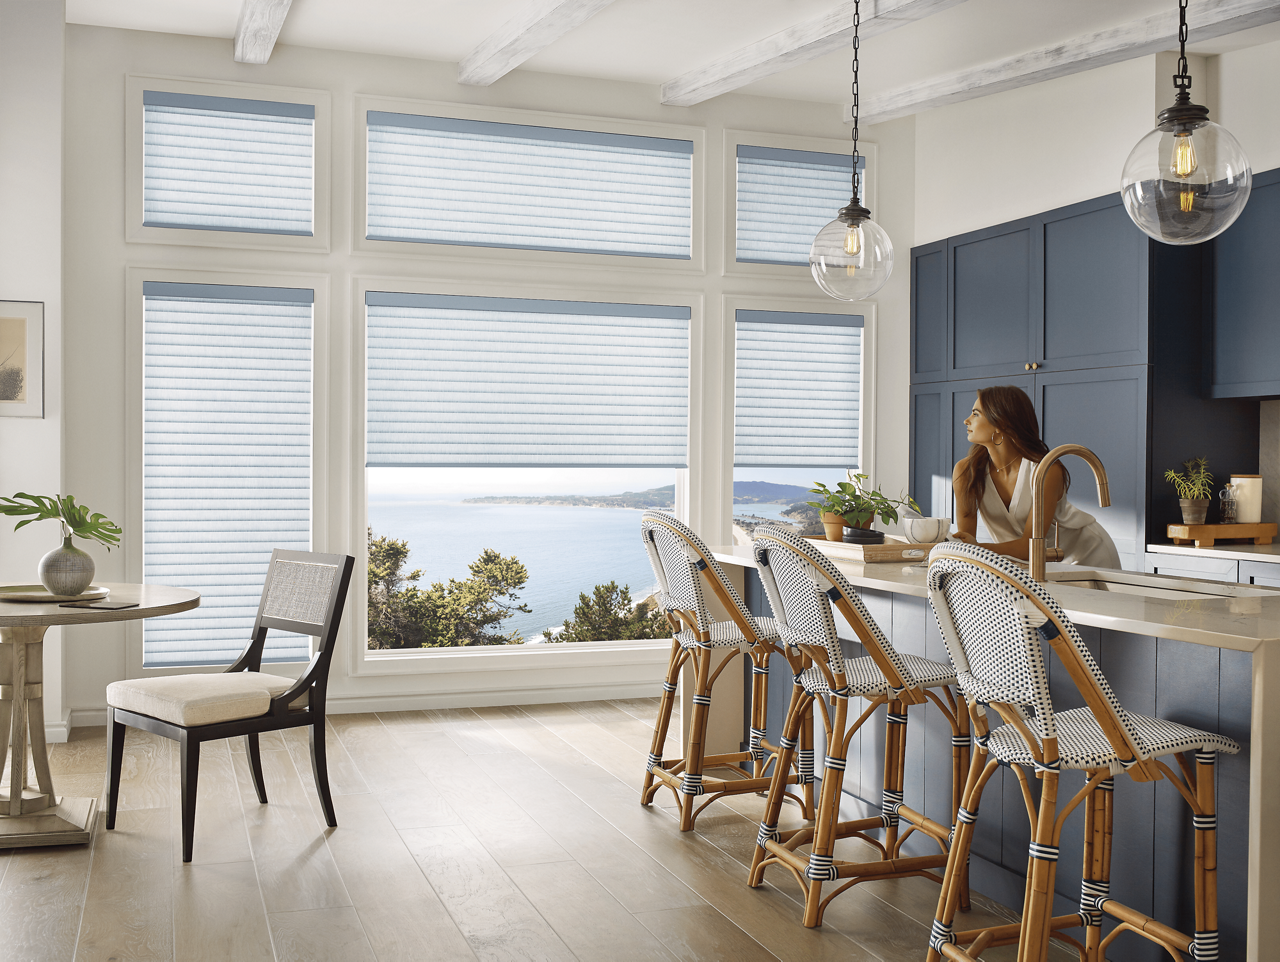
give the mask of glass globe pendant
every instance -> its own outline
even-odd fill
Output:
[[[1224,232],[1240,215],[1251,193],[1251,170],[1239,142],[1225,129],[1209,120],[1209,110],[1190,101],[1191,80],[1185,55],[1186,34],[1186,0],[1180,0],[1180,33],[1181,55],[1174,85],[1177,90],[1175,104],[1159,113],[1156,128],[1140,140],[1129,156],[1123,168],[1121,190],[1126,210],[1139,228],[1158,241],[1175,245],[1200,244]]]
[[[818,232],[811,247],[809,262],[814,279],[825,294],[839,300],[854,301],[873,296],[888,281],[893,269],[893,247],[886,231],[871,219],[871,212],[861,204],[859,197],[858,168],[858,110],[859,98],[858,75],[859,28],[860,20],[859,1],[855,0],[853,27],[852,93],[853,97],[852,124],[852,196],[849,204],[838,212],[837,217]]]

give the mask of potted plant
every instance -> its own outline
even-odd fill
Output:
[[[87,507],[77,505],[73,496],[35,496],[20,492],[12,498],[0,497],[0,514],[17,517],[29,516],[15,525],[15,531],[35,521],[50,519],[59,519],[63,538],[62,545],[45,555],[39,563],[39,576],[44,587],[54,596],[77,596],[90,587],[95,571],[95,565],[91,556],[72,545],[72,536],[96,541],[109,549],[119,543],[122,530],[100,513],[91,513]]]
[[[805,502],[820,511],[828,541],[843,541],[843,527],[868,529],[876,516],[885,522],[897,522],[899,508],[908,507],[919,512],[918,505],[909,497],[892,499],[875,489],[868,490],[866,484],[868,476],[863,474],[851,475],[849,482],[838,482],[834,490],[819,481],[809,490],[822,500]]]
[[[1203,457],[1195,457],[1183,462],[1184,472],[1178,472],[1171,469],[1165,471],[1165,480],[1173,484],[1179,496],[1184,525],[1192,525],[1203,524],[1211,500],[1213,475],[1208,471],[1207,460]]]

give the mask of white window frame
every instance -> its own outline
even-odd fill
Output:
[[[569,668],[624,668],[637,665],[648,669],[665,662],[671,643],[670,638],[519,646],[482,646],[455,648],[372,651],[367,648],[367,562],[353,573],[344,625],[353,631],[354,643],[347,647],[347,672],[351,677],[412,676],[419,683],[410,690],[421,695],[423,676],[439,675],[439,684],[432,684],[432,693],[459,693],[449,676],[460,678],[469,673],[521,671],[533,679],[545,672],[546,684],[529,684],[530,693],[546,687],[564,687],[553,680],[556,671]],[[353,545],[366,545],[368,521],[366,471],[364,464],[366,416],[365,295],[370,290],[402,293],[525,298],[566,301],[589,301],[686,307],[690,308],[690,456],[693,450],[694,410],[700,387],[699,364],[694,356],[702,339],[703,301],[700,295],[684,291],[622,288],[591,289],[554,284],[495,283],[491,281],[425,280],[421,278],[355,275],[351,287],[353,318],[350,349],[351,411],[349,440],[343,447],[348,453],[347,474],[352,484],[348,535]],[[677,470],[677,514],[681,505],[680,488],[688,484],[689,469]]]
[[[131,243],[326,253],[330,251],[331,97],[326,90],[130,74],[126,78],[126,130],[125,239]],[[143,95],[144,90],[158,90],[172,93],[311,105],[315,111],[313,130],[314,143],[312,236],[278,234],[244,231],[148,226],[144,224],[144,118]]]
[[[121,548],[127,581],[143,583],[144,479],[144,336],[145,310],[143,284],[148,281],[257,287],[305,288],[314,291],[312,322],[312,550],[329,551],[331,530],[329,505],[336,492],[331,476],[334,461],[330,433],[334,413],[340,413],[341,405],[330,405],[336,385],[330,376],[331,354],[331,329],[329,321],[329,273],[236,272],[194,270],[139,266],[126,268],[126,360],[125,364],[126,414],[125,436],[126,456],[126,500],[123,530],[137,534],[123,538]],[[143,621],[125,622],[126,678],[152,677],[188,673],[214,673],[224,671],[226,666],[191,666],[143,667]],[[300,661],[265,664],[261,670],[292,678],[298,676]],[[350,620],[345,617],[338,638],[349,645]]]
[[[739,145],[801,151],[810,151],[850,156],[852,148],[852,141],[773,134],[725,129],[723,142],[724,176],[724,242],[722,252],[725,276],[737,277],[810,278],[809,265],[760,264],[737,261],[737,149]],[[859,140],[859,153],[866,161],[863,177],[862,203],[875,214],[876,206],[875,184],[876,180],[877,149],[875,144]],[[830,219],[834,220],[838,211],[832,210]]]
[[[519,109],[487,107],[405,99],[356,96],[355,101],[354,132],[352,246],[357,251],[404,257],[447,259],[494,265],[513,262],[556,269],[590,268],[614,271],[666,271],[678,274],[705,274],[705,175],[706,131],[702,128]],[[693,145],[691,173],[691,242],[689,259],[659,258],[626,254],[565,252],[404,241],[371,240],[365,236],[368,204],[367,164],[368,146],[367,114],[369,110],[489,122],[579,130],[691,141]]]

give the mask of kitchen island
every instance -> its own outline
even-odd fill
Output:
[[[1074,623],[1126,708],[1228,735],[1243,745],[1240,755],[1220,757],[1218,765],[1218,843],[1221,958],[1266,962],[1280,936],[1280,765],[1280,590],[1050,564],[1049,589]],[[1112,889],[1123,902],[1187,931],[1193,931],[1191,865],[1194,848],[1189,809],[1169,785],[1117,779]],[[924,568],[901,564],[862,564],[836,560],[882,629],[904,651],[945,662],[947,654],[928,602]],[[985,793],[973,848],[973,888],[1010,906],[1021,906],[1029,827],[1016,779],[1002,768]],[[935,820],[950,821],[950,731],[937,711],[910,711],[906,796]],[[884,724],[882,712],[851,744],[845,786],[851,806],[879,807]],[[1068,819],[1057,876],[1058,912],[1069,912],[1079,898],[1081,814]],[[713,549],[720,563],[743,567],[747,604],[757,613],[770,613],[748,546]],[[1138,962],[1167,958],[1151,944],[1127,932],[1115,942],[1110,956]],[[770,688],[770,735],[780,726],[790,688],[789,673],[779,659]],[[1056,660],[1050,666],[1051,688],[1058,711],[1081,706],[1080,699]],[[1084,780],[1078,772],[1063,778],[1063,793]],[[861,654],[860,646],[850,641],[848,654]]]

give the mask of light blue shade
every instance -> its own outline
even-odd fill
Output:
[[[144,667],[230,664],[248,643],[272,549],[311,549],[312,305],[299,299],[263,300],[253,295],[262,288],[244,287],[245,299],[166,296],[156,290],[179,285],[147,284],[144,305],[144,581],[191,588],[202,593],[200,608],[146,622],[144,630]],[[308,637],[272,631],[268,636],[265,661],[306,661],[310,656]]]
[[[736,316],[735,438],[734,467],[790,468],[795,467],[857,467],[861,417],[860,388],[863,320],[862,316],[738,310]]]
[[[417,116],[370,111],[368,115],[367,234],[368,239],[689,259],[692,224],[692,145],[689,141]]]
[[[852,192],[852,156],[739,145],[737,149],[737,202],[736,261],[807,266],[811,246],[816,235],[826,224],[835,219],[839,210],[848,205]],[[859,180],[864,176],[865,158],[859,157]]]
[[[689,375],[689,307],[372,293],[367,294],[367,467],[455,466],[685,467],[687,459]]]
[[[270,102],[198,97],[144,90],[144,226],[311,236],[313,232],[314,160],[314,106],[278,103],[278,112],[270,113]]]

